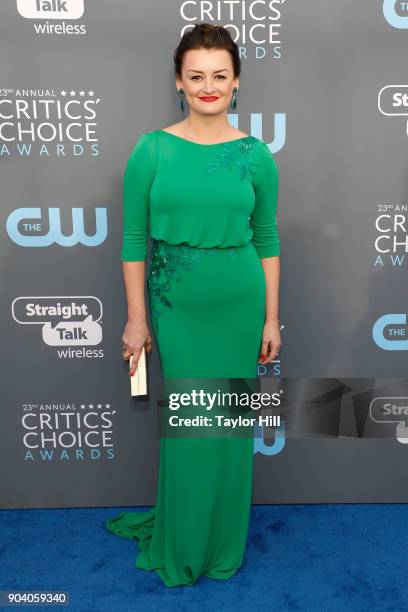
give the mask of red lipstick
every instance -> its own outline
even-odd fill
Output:
[[[200,97],[200,100],[207,102],[211,102],[219,99],[219,97],[213,96],[202,96],[204,97]]]

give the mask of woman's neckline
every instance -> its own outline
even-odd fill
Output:
[[[216,143],[207,143],[209,144],[199,143],[195,142],[176,135],[162,129],[157,131],[168,135],[179,140],[198,146],[205,147],[210,147],[228,144],[229,143],[234,143],[251,138],[253,137],[250,135],[227,141]]]

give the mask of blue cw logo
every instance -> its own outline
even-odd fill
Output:
[[[41,224],[33,224],[32,219],[42,219],[42,213],[41,208],[21,208],[17,209],[10,214],[7,220],[6,227],[9,236],[17,245],[28,247],[46,247],[52,244],[56,244],[67,247],[73,246],[80,243],[86,246],[97,246],[103,242],[107,236],[107,217],[106,208],[95,207],[96,225],[95,235],[91,236],[85,233],[84,222],[83,208],[72,208],[72,233],[70,236],[62,234],[61,227],[60,208],[48,208],[48,224],[49,230],[47,234],[35,235],[27,235],[20,232],[19,226],[20,222],[24,220],[28,230],[37,231],[41,230]]]
[[[254,454],[258,453],[270,456],[275,455],[282,451],[285,445],[285,425],[282,420],[280,426],[275,428],[275,438],[274,443],[270,445],[266,444],[263,435],[263,427],[255,423]]]
[[[275,136],[272,142],[267,143],[272,154],[281,150],[285,144],[286,136],[286,113],[274,113],[274,122],[273,129]],[[253,136],[262,140],[264,140],[262,136],[263,129],[262,118],[262,113],[250,113],[250,128],[249,133]],[[228,114],[228,119],[231,124],[234,127],[238,129],[238,122],[239,114]]]
[[[396,11],[397,0],[384,0],[383,5],[383,13],[386,20],[390,25],[396,28],[403,29],[408,28],[408,16],[400,16]],[[407,12],[408,6],[408,2],[401,2],[398,0],[398,4],[400,5],[401,9]]]
[[[402,326],[406,326],[406,314],[397,314],[389,314],[381,316],[375,323],[373,327],[372,334],[374,342],[381,348],[385,350],[408,350],[408,339],[403,340],[399,338],[406,338],[406,327],[400,327]],[[384,331],[387,326],[391,326],[388,333],[392,336],[393,339],[387,339],[385,336]]]

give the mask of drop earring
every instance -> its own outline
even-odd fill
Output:
[[[178,91],[178,93],[180,101],[180,107],[182,112],[184,112],[185,108],[185,100],[184,91],[181,87]]]
[[[237,108],[237,98],[236,94],[238,91],[238,90],[235,86],[233,89],[233,93],[231,101],[231,109],[234,110]]]

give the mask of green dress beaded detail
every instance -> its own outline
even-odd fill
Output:
[[[149,307],[151,322],[157,335],[159,318],[165,308],[173,308],[172,304],[168,297],[172,282],[181,282],[184,271],[193,270],[199,263],[202,255],[216,255],[221,247],[208,248],[192,247],[186,244],[173,245],[166,242],[152,238],[152,248],[150,272],[147,281],[147,287],[149,295]],[[216,159],[208,164],[208,172],[211,173],[222,167],[239,170],[240,179],[250,178],[256,164],[250,157],[257,142],[256,138],[251,136],[221,144],[220,149],[214,151]],[[236,247],[228,247],[221,250],[227,250],[231,258],[236,255]]]
[[[250,179],[251,175],[254,171],[253,166],[258,165],[251,159],[251,155],[255,147],[257,140],[254,136],[249,136],[241,139],[230,141],[231,142],[222,143],[221,150],[215,151],[216,160],[208,165],[208,172],[211,173],[215,171],[220,167],[235,168],[239,170],[241,181],[246,178]]]
[[[149,304],[150,318],[156,334],[158,333],[158,327],[159,317],[163,312],[163,308],[174,308],[167,295],[170,291],[172,282],[180,282],[183,276],[183,272],[193,270],[199,263],[202,255],[209,255],[214,256],[221,251],[228,252],[228,255],[233,258],[236,256],[236,247],[230,247],[223,248],[217,247],[211,248],[193,247],[187,244],[173,245],[161,240],[152,238],[151,245],[151,261],[149,273],[147,280],[147,287],[149,298]]]
[[[216,245],[223,248],[233,245],[238,247],[252,242],[260,258],[279,256],[280,246],[276,217],[278,186],[278,169],[268,145],[252,135],[226,142],[208,145],[191,142],[162,130],[154,130],[143,134],[136,143],[128,160],[123,177],[123,233],[121,255],[121,261],[144,261],[147,255],[148,235],[162,239],[173,245],[187,244],[210,248]],[[226,195],[229,206],[215,206],[214,198],[221,203]],[[169,198],[169,184],[172,192]]]

